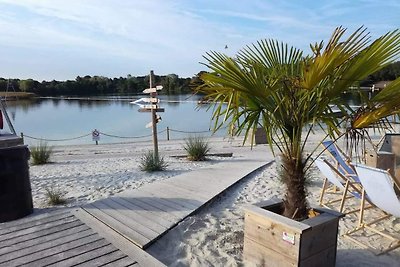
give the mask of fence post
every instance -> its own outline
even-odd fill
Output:
[[[169,127],[167,126],[166,130],[167,136],[167,141],[171,140],[170,139]]]

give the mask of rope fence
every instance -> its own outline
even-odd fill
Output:
[[[42,138],[36,137],[22,133],[21,132],[21,137],[23,138],[27,138],[35,140],[50,142],[60,142],[76,140],[90,136],[92,136],[94,142],[95,141],[96,141],[96,145],[98,140],[99,140],[101,135],[113,138],[126,139],[137,139],[151,137],[152,133],[147,135],[135,136],[122,136],[103,132],[99,131],[95,129],[95,130],[90,133],[89,133],[74,137],[57,139]],[[213,130],[197,131],[188,131],[173,129],[167,127],[163,130],[157,132],[158,135],[164,133],[166,133],[166,140],[170,141],[171,133],[172,132],[187,134],[198,134],[211,133],[212,131]]]

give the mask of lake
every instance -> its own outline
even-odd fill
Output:
[[[86,99],[58,99],[44,98],[29,100],[7,101],[7,111],[17,133],[24,133],[26,144],[36,144],[40,142],[30,137],[49,140],[72,139],[63,141],[48,141],[52,145],[87,144],[94,143],[91,133],[95,129],[105,134],[100,134],[100,143],[106,143],[151,140],[152,129],[144,126],[151,121],[151,113],[138,112],[139,106],[129,103],[133,100],[144,96],[120,97],[106,96],[108,97],[93,97]],[[170,127],[170,139],[187,138],[190,135],[199,135],[210,136],[212,110],[207,110],[207,106],[199,107],[198,103],[199,97],[190,95],[160,96],[160,106],[165,108],[165,112],[159,114],[162,119],[157,125],[160,141],[167,138],[166,128]],[[226,135],[226,128],[215,134],[219,136]],[[84,135],[88,136],[77,138]]]

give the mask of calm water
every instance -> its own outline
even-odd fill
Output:
[[[131,98],[121,99],[110,97],[98,97],[103,100],[75,100],[41,99],[26,101],[7,101],[7,108],[8,113],[18,134],[22,132],[27,136],[48,139],[67,139],[89,134],[95,129],[106,134],[125,137],[134,137],[151,135],[151,129],[144,126],[151,121],[151,113],[138,113],[139,106],[128,103],[142,96],[136,96]],[[165,113],[159,113],[163,120],[157,124],[158,131],[164,131],[167,126],[172,130],[192,132],[208,131],[212,125],[211,120],[212,111],[205,107],[199,108],[197,104],[198,97],[185,95],[178,96],[160,96],[160,106],[165,108]],[[100,143],[152,140],[151,137],[133,138],[117,138],[100,135]],[[64,141],[49,142],[49,144],[87,144],[94,143],[91,135],[79,139]],[[172,131],[170,133],[171,139],[184,138],[191,134]],[[32,144],[39,142],[26,136],[25,143]],[[166,132],[158,134],[160,140],[166,140]],[[225,135],[227,130],[220,130],[216,135]],[[210,136],[210,131],[201,135]]]

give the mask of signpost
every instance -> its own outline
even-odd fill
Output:
[[[149,78],[150,88],[144,89],[143,93],[149,93],[151,97],[147,98],[141,98],[135,101],[131,102],[132,103],[140,106],[139,112],[151,112],[152,121],[145,125],[146,128],[152,128],[153,141],[154,149],[154,156],[157,161],[159,157],[158,149],[157,126],[157,122],[161,120],[160,116],[155,113],[158,112],[164,112],[165,110],[164,108],[160,108],[158,102],[159,104],[159,100],[157,97],[157,91],[162,90],[162,86],[153,87],[153,78],[154,74],[152,70],[150,72],[150,80]]]

